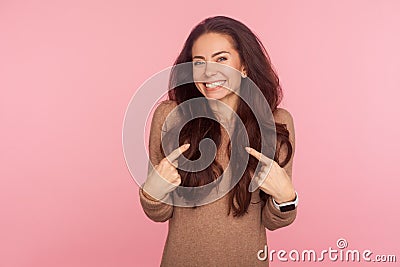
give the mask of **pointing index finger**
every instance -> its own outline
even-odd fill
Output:
[[[187,150],[190,146],[190,144],[184,144],[171,152],[167,157],[170,162],[173,162],[178,159],[181,154]]]
[[[248,153],[256,158],[263,163],[267,165],[271,163],[271,159],[254,149],[249,147],[245,147],[245,148]]]
[[[273,162],[273,160],[272,160],[266,156],[254,149],[249,147],[245,147],[245,148],[248,153],[256,158],[262,163],[268,166],[272,166],[269,164]],[[266,175],[262,175],[261,177],[256,176],[252,179],[250,184],[249,187],[249,192],[254,192],[263,182],[266,178]]]

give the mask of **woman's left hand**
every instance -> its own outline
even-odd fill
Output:
[[[279,204],[285,202],[292,201],[295,199],[296,195],[291,179],[284,168],[280,167],[278,163],[252,148],[246,147],[246,151],[251,155],[258,159],[262,164],[261,171],[257,174],[256,181],[260,188],[262,190],[273,197],[275,201]]]

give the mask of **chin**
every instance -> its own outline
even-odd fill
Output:
[[[228,94],[226,93],[220,93],[216,94],[203,94],[206,98],[211,99],[220,100],[225,98]]]

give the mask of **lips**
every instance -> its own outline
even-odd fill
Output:
[[[220,81],[216,81],[204,83],[205,86],[207,91],[213,91],[218,89],[223,85],[225,84],[226,80],[218,80]]]

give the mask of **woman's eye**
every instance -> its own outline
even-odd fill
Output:
[[[227,60],[227,58],[225,57],[221,57],[217,59],[218,62],[222,60]]]
[[[200,66],[205,63],[202,61],[194,61],[193,64],[195,66]]]

